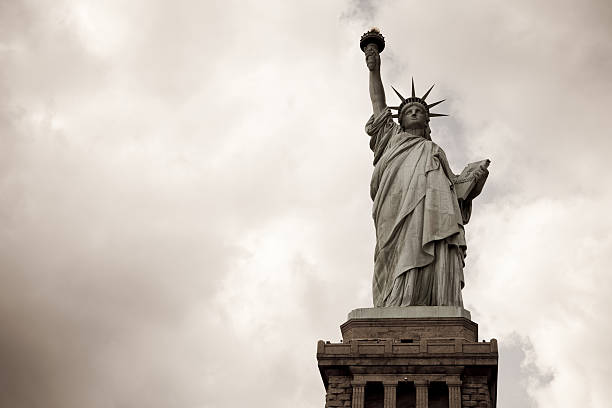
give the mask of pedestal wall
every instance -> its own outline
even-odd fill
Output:
[[[496,340],[478,342],[477,325],[468,318],[469,312],[461,310],[448,311],[431,310],[432,316],[423,316],[424,310],[405,310],[410,308],[388,308],[396,310],[359,309],[350,313],[347,322],[341,326],[343,340],[339,343],[319,341],[317,349],[318,366],[327,392],[325,407],[379,408],[396,408],[398,389],[411,391],[414,395],[400,396],[404,400],[414,400],[416,408],[441,407],[459,408],[464,407],[495,408],[496,402],[497,373],[498,353]],[[419,315],[407,318],[406,314]],[[383,313],[383,317],[372,316]]]

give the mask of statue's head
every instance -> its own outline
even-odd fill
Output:
[[[426,99],[433,87],[433,86],[420,98],[415,95],[414,81],[412,81],[412,94],[410,98],[404,98],[394,87],[393,89],[402,102],[398,107],[391,107],[391,109],[395,109],[399,112],[392,117],[398,118],[398,121],[403,129],[425,129],[425,133],[429,134],[429,120],[431,117],[446,116],[445,114],[431,113],[429,109],[444,101],[443,100],[430,104],[426,104]]]
[[[425,107],[419,103],[415,102],[411,102],[404,105],[399,112],[398,120],[400,124],[403,129],[423,129],[427,126],[429,122],[429,116],[427,111]]]

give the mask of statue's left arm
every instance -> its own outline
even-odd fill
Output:
[[[476,181],[474,186],[471,191],[468,195],[465,200],[459,200],[459,205],[461,210],[463,223],[464,225],[468,223],[471,216],[472,207],[472,203],[473,199],[477,197],[481,192],[483,188],[489,173],[487,168],[482,165],[473,173],[474,178]]]
[[[441,148],[437,147],[437,151],[436,155],[437,155],[441,166],[442,166],[444,172],[451,183],[453,185],[457,176],[457,175],[453,173],[451,169],[444,151]]]
[[[480,194],[483,188],[489,173],[486,165],[482,165],[474,171],[473,176],[476,182],[473,188],[465,199],[458,199],[458,202],[461,212],[463,224],[467,224],[471,216],[472,200]],[[457,180],[460,176],[453,173],[451,169],[447,158],[444,151],[438,147],[436,155],[437,155],[441,166],[449,181],[451,190],[452,188],[453,190]]]
[[[488,159],[486,165],[482,164],[474,171],[473,176],[475,182],[474,186],[468,195],[466,200],[472,200],[477,197],[481,193],[489,173],[487,168],[488,164]]]

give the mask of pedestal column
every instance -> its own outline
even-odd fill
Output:
[[[396,408],[396,395],[397,383],[383,383],[384,387],[384,408]]]
[[[428,408],[428,381],[415,381],[416,395],[416,408]]]
[[[365,384],[363,383],[353,383],[352,385],[353,387],[352,392],[353,390],[352,397],[352,408],[364,408],[364,402]]]
[[[449,392],[449,408],[461,408],[461,381],[457,380],[447,381],[447,384]]]

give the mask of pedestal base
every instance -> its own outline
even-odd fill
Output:
[[[359,319],[378,319],[401,318],[454,318],[461,317],[471,320],[471,313],[462,307],[456,306],[411,306],[409,307],[386,307],[360,308],[352,310],[348,315],[348,320]]]
[[[348,316],[348,321],[341,326],[343,341],[367,339],[395,339],[406,343],[417,342],[424,338],[452,339],[462,339],[469,342],[478,342],[478,325],[470,320],[470,312],[460,307],[440,306],[427,307],[422,305],[413,307],[395,307],[356,309],[350,312]]]
[[[378,408],[414,407],[421,408],[449,407],[454,408],[469,407],[494,408],[496,403],[497,364],[498,360],[497,343],[494,338],[489,342],[478,342],[477,324],[470,320],[468,311],[461,308],[440,307],[358,308],[350,313],[348,321],[341,326],[343,341],[339,343],[319,341],[317,349],[318,366],[327,392],[326,407]]]

